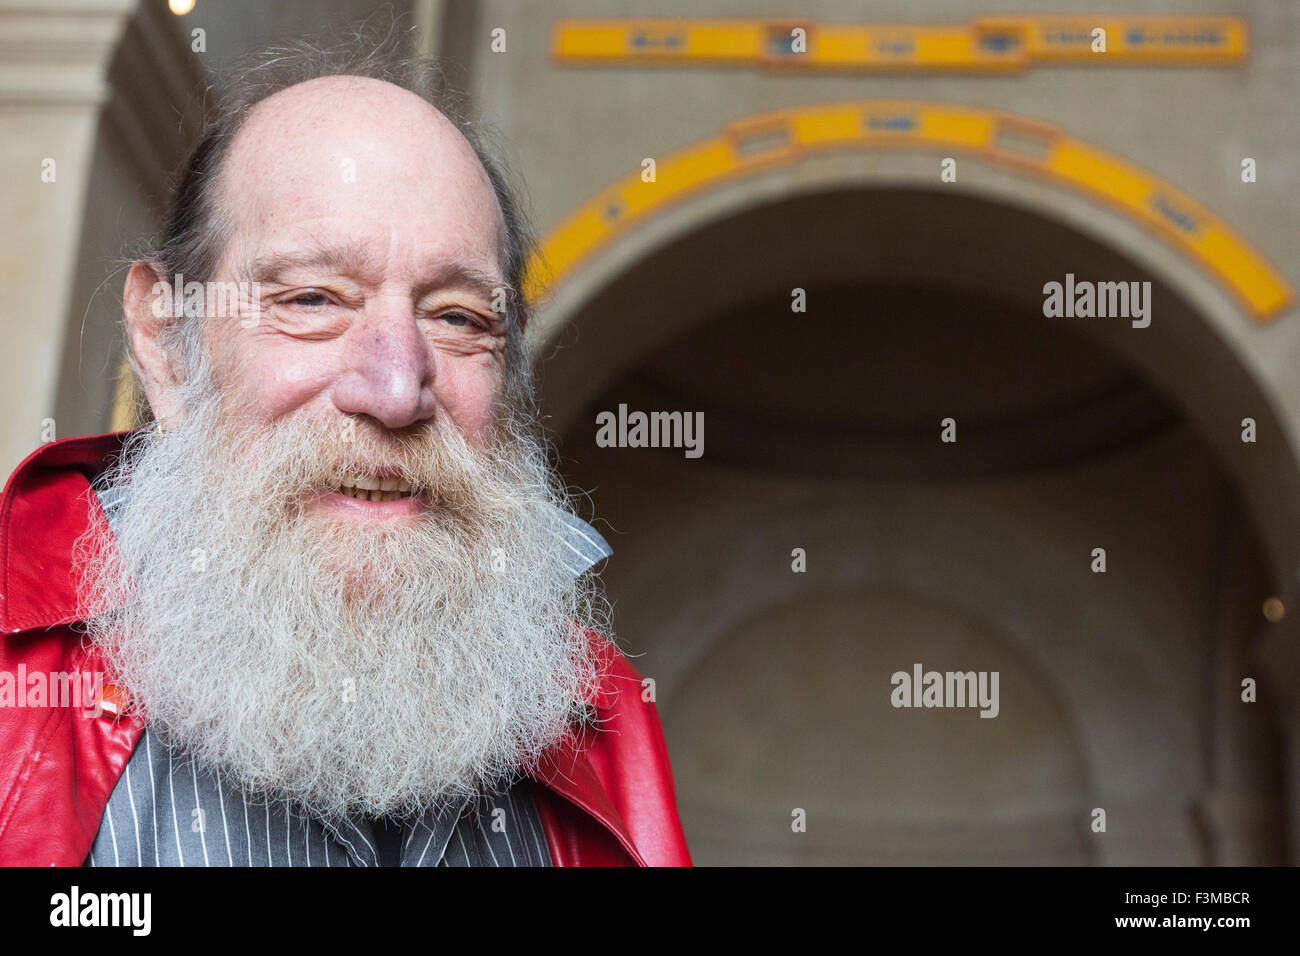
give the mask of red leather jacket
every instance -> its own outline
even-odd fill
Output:
[[[640,675],[610,641],[592,633],[606,665],[602,684],[588,703],[596,709],[602,730],[587,735],[581,747],[559,745],[548,752],[532,775],[538,783],[534,796],[555,865],[691,865],[678,817],[671,771],[655,705],[642,701]],[[38,448],[11,476],[0,501],[0,671],[16,676],[22,663],[28,673],[111,674],[98,655],[83,648],[78,632],[71,548],[99,506],[89,484],[118,452],[124,433],[63,439]],[[114,687],[105,688],[106,705],[100,717],[83,707],[0,707],[0,865],[82,865],[96,836],[104,808],[143,730],[144,718],[113,706]]]

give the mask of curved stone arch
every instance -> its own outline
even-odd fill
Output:
[[[671,708],[674,693],[712,646],[742,621],[809,594],[868,590],[903,593],[982,623],[985,633],[999,636],[1061,703],[1074,750],[1083,756],[1089,798],[1104,806],[1158,797],[1185,798],[1195,792],[1199,754],[1194,711],[1168,678],[1170,666],[1142,636],[1146,630],[1122,601],[1108,603],[1106,620],[1092,617],[1080,580],[1091,574],[1076,555],[1046,553],[1027,530],[962,511],[961,521],[937,511],[917,520],[916,512],[884,502],[817,499],[794,502],[788,511],[721,515],[710,526],[682,529],[680,546],[666,546],[659,564],[638,569],[624,584],[624,594],[673,595],[673,600],[639,601],[656,612],[635,624],[639,645],[650,649],[637,665],[655,680],[659,706]],[[1072,590],[1071,605],[1080,608],[1075,636],[1046,644],[1036,637],[1059,629],[1060,594]],[[771,541],[797,541],[812,556],[806,574],[791,573],[789,553],[772,552]],[[997,599],[1009,578],[1019,582],[1025,598],[1008,614]],[[1174,744],[1154,754],[1131,745],[1135,728],[1145,728],[1154,739]],[[1151,784],[1148,793],[1126,792],[1118,782],[1138,780]],[[847,550],[840,544],[847,538],[871,542],[871,546]],[[947,551],[954,559],[935,563],[934,554]],[[1094,692],[1099,685],[1112,689],[1104,698]],[[835,560],[818,562],[815,556],[834,553]],[[708,579],[708,590],[693,584]]]
[[[647,181],[644,170],[611,184],[557,225],[545,236],[528,272],[526,292],[535,299],[590,254],[654,212],[693,193],[768,167],[790,165],[817,151],[892,148],[971,153],[993,163],[1027,173],[1105,201],[1147,226],[1217,277],[1258,320],[1267,321],[1292,303],[1295,293],[1284,276],[1239,234],[1190,196],[1155,175],[1100,148],[1066,136],[1058,127],[1035,119],[1001,111],[919,101],[865,100],[811,105],[759,114],[734,121],[715,139],[697,143],[661,159]]]
[[[781,277],[798,274],[800,283],[869,276],[936,281],[993,290],[1040,311],[1042,280],[1061,277],[1072,262],[1102,266],[1122,278],[1152,278],[1165,313],[1142,331],[1112,322],[1075,325],[1075,329],[1102,342],[1172,397],[1236,481],[1271,560],[1275,585],[1289,594],[1300,565],[1300,440],[1276,366],[1238,300],[1179,249],[1153,238],[1146,224],[1076,192],[972,155],[963,160],[958,182],[939,185],[934,153],[899,149],[815,153],[794,164],[770,165],[692,193],[690,201],[673,203],[622,233],[576,264],[543,298],[529,331],[553,425],[562,435],[588,403],[633,364],[697,322],[761,290],[776,292]],[[743,260],[700,245],[673,259],[695,236],[771,209],[793,209],[819,196],[848,196],[871,192],[980,200],[995,214],[1052,225],[1066,245],[1055,259],[1040,247],[1018,248],[1015,236],[989,221],[974,258],[945,255],[942,235],[891,236],[896,243],[933,243],[934,255],[909,254],[885,267],[848,256],[820,263],[800,257],[800,238],[815,234],[812,222],[789,221],[779,248],[747,249]],[[687,304],[664,292],[660,309],[654,282],[661,274],[698,294]],[[1241,455],[1241,418],[1254,417],[1267,439]],[[1011,278],[1030,259],[1040,268],[1032,286]],[[617,312],[618,322],[601,323],[599,315]],[[1202,385],[1215,382],[1213,397]],[[908,230],[925,232],[920,222]]]

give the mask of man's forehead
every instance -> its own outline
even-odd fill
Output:
[[[387,223],[403,238],[431,242],[454,238],[464,256],[495,260],[504,224],[495,191],[472,146],[445,116],[417,95],[386,82],[358,77],[328,77],[302,83],[275,94],[253,108],[233,142],[222,173],[221,199],[239,234],[252,235],[298,231],[313,221]]]
[[[281,90],[254,105],[243,123],[232,152],[238,152],[242,139],[256,141],[268,135],[349,129],[361,135],[383,135],[383,131],[409,130],[429,144],[430,139],[440,146],[461,147],[471,156],[472,150],[451,121],[434,106],[416,94],[389,82],[360,76],[327,76],[304,81]]]

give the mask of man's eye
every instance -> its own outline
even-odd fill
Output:
[[[469,317],[460,313],[447,313],[441,317],[451,325],[459,327],[473,324],[473,320]]]
[[[289,300],[293,304],[311,308],[323,307],[329,303],[328,297],[324,294],[319,292],[305,292],[295,296]]]

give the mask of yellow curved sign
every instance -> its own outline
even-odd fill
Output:
[[[528,270],[524,292],[535,300],[564,279],[579,263],[648,215],[696,191],[770,166],[796,163],[807,152],[830,149],[892,148],[961,151],[1056,182],[1110,203],[1152,229],[1208,270],[1239,299],[1257,321],[1269,321],[1291,303],[1295,292],[1276,268],[1235,231],[1182,191],[1121,158],[1066,136],[1056,126],[1002,112],[924,102],[867,100],[836,103],[782,110],[743,119],[729,125],[719,137],[690,146],[657,161],[654,181],[643,181],[641,172],[632,173],[603,190],[546,234]]]

